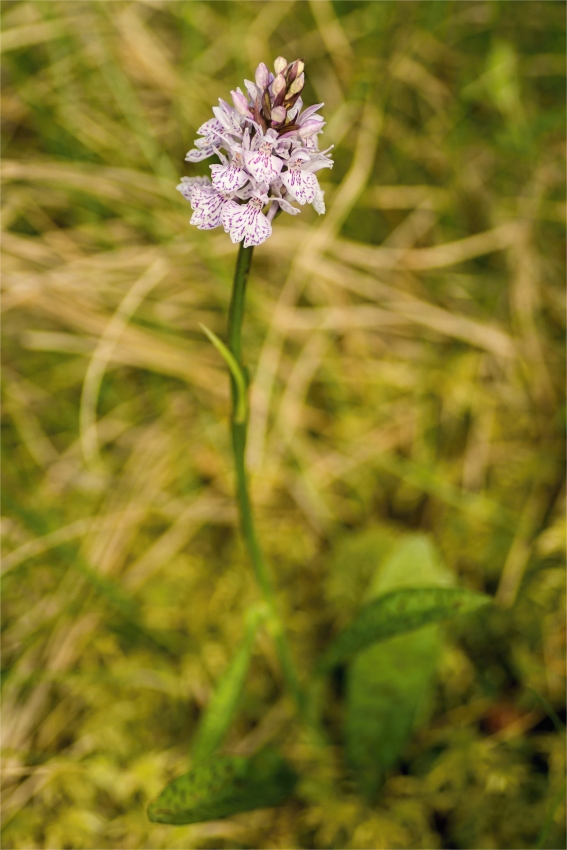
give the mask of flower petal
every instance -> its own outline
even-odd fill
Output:
[[[288,201],[283,198],[275,199],[283,211],[287,213],[293,215],[298,215],[301,211],[295,207],[291,205]]]
[[[320,107],[324,106],[324,103],[319,103],[306,108],[301,114],[298,119],[298,123],[301,125],[310,117],[316,113]]]
[[[201,187],[211,186],[210,180],[206,177],[195,177],[191,178],[185,176],[181,178],[181,182],[176,187],[178,191],[182,194],[184,198],[190,202],[194,191],[197,187]]]
[[[272,233],[272,226],[264,214],[260,211],[248,224],[245,231],[244,247],[256,246],[267,240]]]
[[[302,139],[306,139],[308,137],[321,132],[326,123],[322,119],[310,118],[299,127],[299,134]]]
[[[218,118],[213,117],[200,126],[196,134],[206,137],[207,141],[210,143],[214,142],[218,135],[224,133],[224,128]]]
[[[225,229],[229,234],[233,243],[238,243],[244,240],[244,248],[253,245],[258,245],[265,241],[272,233],[272,228],[271,224],[263,213],[257,201],[254,199],[245,205],[239,205],[232,201],[228,201],[222,213],[222,222]]]
[[[206,147],[199,149],[196,148],[191,150],[186,154],[185,159],[187,161],[194,162],[198,162],[208,158],[214,154],[215,154],[217,149],[212,145],[207,145]]]
[[[303,106],[303,102],[301,97],[299,97],[295,104],[292,108],[288,110],[288,117],[291,121],[295,120],[300,113]]]
[[[302,167],[308,171],[315,172],[324,168],[333,168],[333,160],[329,157],[323,155],[318,152],[311,153],[311,159]]]
[[[304,171],[296,167],[288,170],[281,174],[281,180],[292,197],[301,204],[310,203],[313,201],[318,183],[316,176],[310,172]]]
[[[219,99],[219,107],[213,107],[213,113],[225,129],[232,133],[241,134],[242,130],[238,113],[227,103],[221,99]]]
[[[234,200],[229,200],[223,208],[221,216],[221,222],[224,228],[225,232],[229,233],[232,227],[234,227],[243,207]]]
[[[195,187],[192,194],[191,203],[194,210],[190,223],[204,230],[213,229],[221,224],[221,216],[224,206],[229,202],[220,194],[211,189],[204,187]]]
[[[234,161],[227,165],[211,165],[210,167],[212,174],[212,183],[215,189],[220,192],[229,193],[233,193],[247,182],[249,177],[244,168],[238,165]]]
[[[245,151],[244,156],[246,167],[250,174],[257,180],[268,185],[277,178],[283,166],[282,160],[266,151]]]
[[[312,202],[312,206],[319,215],[326,213],[326,208],[324,198],[324,191],[320,187],[318,183],[316,188],[315,196]]]
[[[254,102],[258,96],[261,96],[262,91],[258,89],[254,83],[249,80],[244,79],[245,86],[252,101]]]

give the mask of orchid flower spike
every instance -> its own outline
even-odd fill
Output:
[[[280,56],[275,60],[273,73],[261,62],[254,75],[255,82],[245,81],[246,94],[239,88],[231,92],[234,107],[222,99],[213,110],[214,116],[198,128],[194,149],[188,152],[185,160],[197,162],[216,155],[221,163],[210,165],[212,180],[206,177],[184,178],[177,188],[190,203],[193,210],[191,222],[200,229],[211,229],[222,225],[234,243],[244,241],[244,247],[261,244],[272,234],[271,223],[279,210],[294,215],[301,211],[290,202],[311,203],[319,215],[325,212],[324,194],[319,185],[315,172],[323,168],[332,168],[334,161],[327,155],[330,148],[321,153],[316,139],[326,124],[317,111],[324,104],[317,104],[304,109],[301,97],[305,81],[303,60],[298,59],[290,63]]]

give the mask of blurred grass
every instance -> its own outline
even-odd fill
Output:
[[[551,2],[159,2],[3,2],[3,340],[4,362],[3,649],[4,848],[231,847],[474,848],[564,847],[564,736],[554,725],[551,708],[564,720],[564,508],[563,415],[564,147],[564,5]],[[278,54],[307,60],[307,101],[325,101],[326,144],[335,143],[335,169],[324,176],[329,213],[278,221],[273,237],[255,253],[244,347],[254,379],[249,454],[258,519],[302,670],[306,674],[332,629],[345,623],[364,594],[376,560],[360,557],[344,575],[331,569],[335,551],[374,526],[394,535],[417,528],[434,540],[461,585],[495,594],[499,606],[477,623],[451,630],[444,644],[431,721],[415,735],[399,770],[391,772],[375,807],[354,793],[338,738],[341,687],[329,697],[329,729],[335,745],[322,761],[298,735],[269,638],[260,636],[240,715],[230,735],[228,751],[248,753],[270,739],[278,743],[305,777],[295,803],[207,824],[170,828],[148,823],[144,806],[184,765],[195,722],[244,633],[243,613],[257,595],[236,531],[227,425],[228,383],[219,358],[199,329],[200,321],[223,335],[235,249],[224,233],[201,233],[187,224],[191,212],[174,187],[182,173],[208,173],[207,164],[186,167],[182,159],[215,100]]]

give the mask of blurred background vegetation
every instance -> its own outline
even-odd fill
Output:
[[[564,585],[563,342],[565,5],[561,2],[331,2],[3,1],[3,347],[4,353],[3,654],[4,848],[485,848],[564,847]],[[208,174],[207,164],[185,165],[184,156],[215,101],[278,55],[306,60],[306,102],[325,101],[325,145],[334,144],[335,168],[321,174],[329,212],[279,218],[269,241],[256,250],[245,327],[245,353],[254,380],[249,455],[256,514],[303,676],[332,635],[387,576],[375,574],[397,544],[439,553],[436,569],[455,584],[496,595],[494,609],[443,630],[430,702],[381,776],[378,796],[362,795],[346,751],[355,713],[344,719],[356,692],[338,672],[325,697],[329,752],[314,753],[297,725],[268,634],[258,637],[243,704],[227,743],[227,752],[252,753],[268,741],[279,746],[303,777],[288,805],[185,828],[152,825],[145,805],[170,779],[184,771],[195,725],[244,632],[243,613],[258,596],[236,529],[228,429],[228,382],[219,358],[199,329],[199,321],[223,335],[236,249],[223,232],[203,233],[189,226],[190,208],[174,189],[181,175]],[[410,699],[399,679],[396,700]]]

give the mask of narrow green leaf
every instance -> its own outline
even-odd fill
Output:
[[[397,635],[367,648],[354,657],[348,667],[346,678],[345,745],[347,761],[355,776],[359,789],[370,802],[374,799],[388,769],[395,764],[413,729],[425,720],[431,703],[431,694],[440,646],[439,625],[428,625],[411,633]],[[454,576],[441,563],[436,551],[427,538],[421,535],[405,535],[387,558],[380,558],[383,547],[377,548],[375,561],[378,565],[368,596],[372,598],[408,586],[432,585],[441,586],[451,584]]]
[[[394,591],[376,599],[362,608],[355,619],[333,642],[319,663],[318,670],[322,672],[345,660],[374,643],[399,634],[412,631],[425,625],[444,620],[460,614],[472,611],[490,602],[490,597],[461,589],[432,587],[425,587],[417,589],[405,589]]]
[[[298,778],[291,766],[274,750],[265,750],[250,758],[234,756],[217,756],[204,763],[200,762],[188,773],[171,782],[148,808],[149,821],[177,825],[194,823],[222,818],[241,812],[280,805],[292,794]]]
[[[265,613],[257,607],[249,612],[245,636],[234,658],[218,684],[217,688],[210,701],[206,711],[202,718],[192,743],[191,754],[194,761],[208,759],[221,744],[235,715],[244,685],[252,654],[253,646],[258,626]]]
[[[237,394],[237,400],[235,414],[235,422],[240,423],[245,423],[247,416],[247,390],[246,381],[244,373],[233,354],[216,334],[201,323],[200,326],[211,342],[223,358],[235,382]]]

